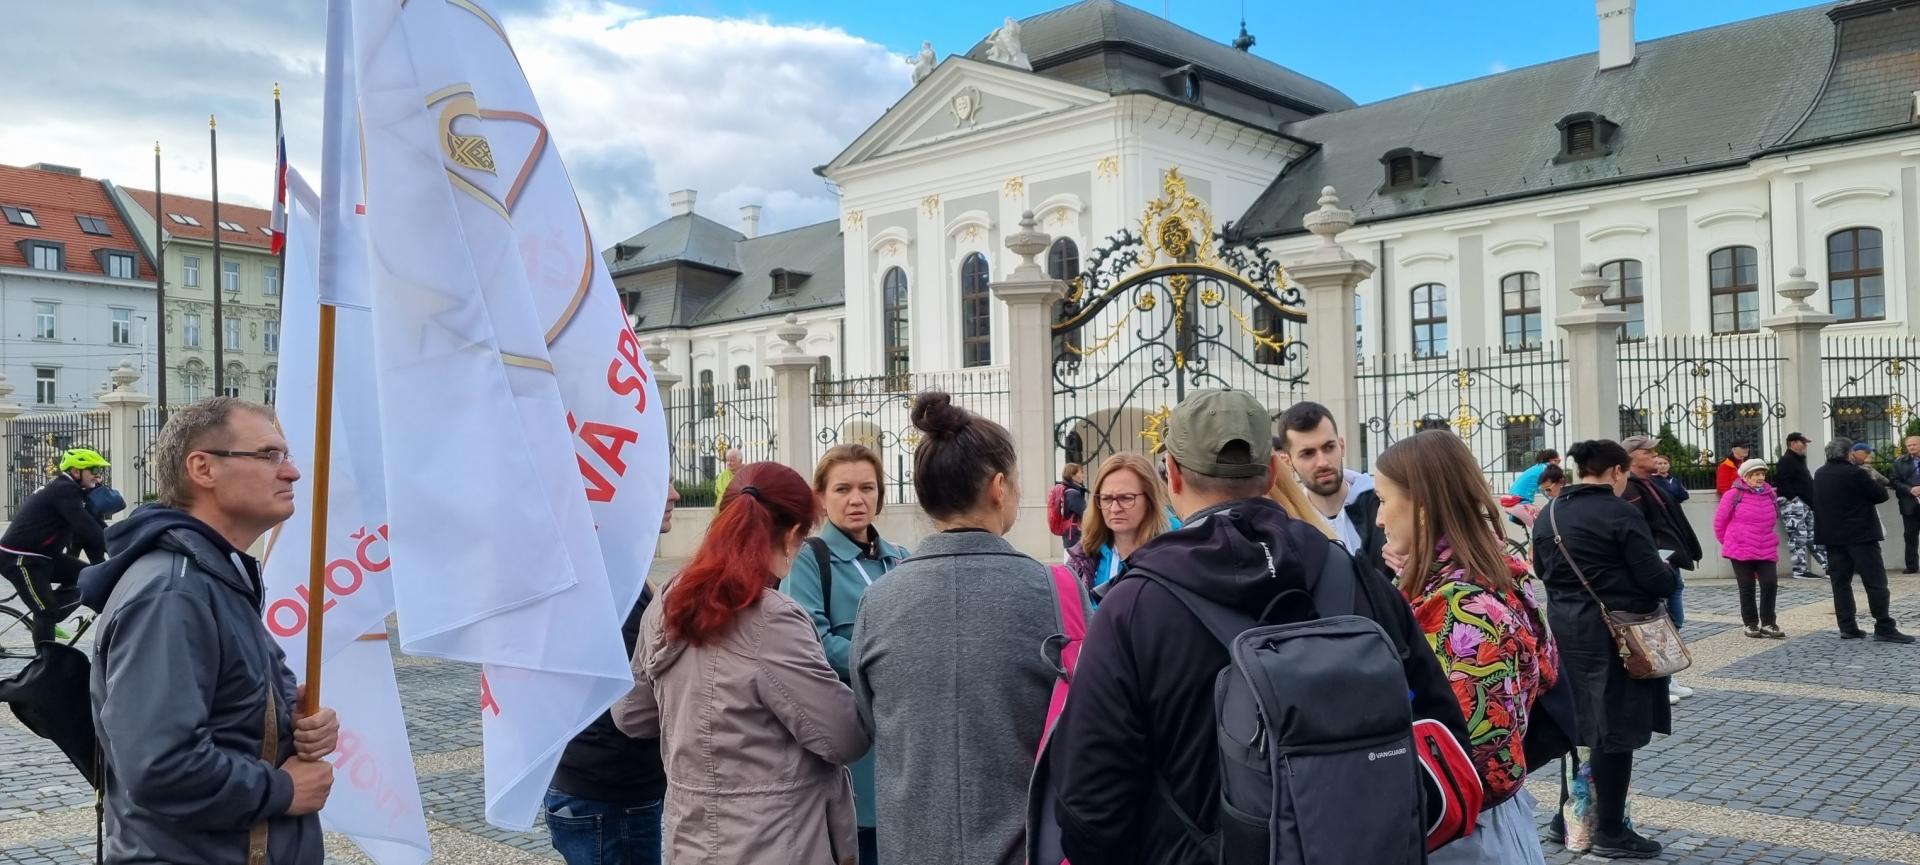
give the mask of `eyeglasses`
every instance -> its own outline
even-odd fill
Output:
[[[255,451],[240,451],[205,449],[200,452],[215,456],[256,459],[267,463],[271,466],[277,467],[291,459],[291,454],[285,451],[277,449],[266,449]]]
[[[1103,494],[1098,497],[1100,508],[1109,510],[1130,508],[1144,496],[1139,493],[1127,493],[1123,494]]]

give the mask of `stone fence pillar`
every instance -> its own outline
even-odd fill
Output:
[[[1761,324],[1775,335],[1781,358],[1780,400],[1785,410],[1786,432],[1801,431],[1817,442],[1825,442],[1828,437],[1822,408],[1826,397],[1822,373],[1822,330],[1836,321],[1834,316],[1811,307],[1805,300],[1819,289],[1817,284],[1807,279],[1804,268],[1796,266],[1789,270],[1789,279],[1776,286],[1776,293],[1790,302],[1779,314],[1764,320]]]
[[[660,397],[665,400],[673,387],[683,379],[672,372],[665,364],[671,355],[671,351],[667,344],[664,336],[658,336],[643,349],[643,355],[649,363],[654,381]]]
[[[131,486],[126,479],[139,470],[136,465],[143,452],[138,430],[141,410],[154,402],[153,397],[141,392],[134,387],[140,375],[130,362],[124,361],[111,372],[112,388],[98,397],[108,414],[108,460],[112,463],[111,476],[117,479],[123,492],[130,493]]]
[[[775,349],[778,353],[768,362],[774,373],[776,403],[775,432],[775,451],[777,460],[792,468],[804,478],[811,478],[814,467],[811,376],[817,360],[805,354],[800,345],[808,330],[799,323],[797,315],[789,313],[774,335],[784,343]]]
[[[1626,312],[1606,305],[1601,300],[1610,283],[1600,277],[1596,264],[1582,264],[1579,278],[1569,286],[1569,291],[1582,300],[1578,306],[1556,318],[1555,324],[1566,333],[1566,368],[1568,404],[1566,427],[1568,441],[1621,438],[1618,330],[1630,318]]]
[[[1328,407],[1341,434],[1353,440],[1361,434],[1356,335],[1353,298],[1356,287],[1376,270],[1373,263],[1357,259],[1337,241],[1337,235],[1354,225],[1354,213],[1341,208],[1333,186],[1324,187],[1319,208],[1302,219],[1306,228],[1321,238],[1321,245],[1284,270],[1289,278],[1301,288],[1307,307],[1305,338],[1309,352],[1309,382],[1317,399]],[[1350,464],[1357,457],[1358,449],[1350,446],[1347,451]]]
[[[1032,211],[1023,212],[1020,231],[1006,238],[1005,246],[1022,258],[1008,279],[991,284],[993,294],[1007,305],[1010,326],[1008,368],[1009,405],[1008,424],[1016,446],[1021,515],[1008,539],[1017,549],[1044,561],[1055,561],[1061,552],[1058,540],[1048,532],[1045,511],[1047,494],[1057,474],[1054,440],[1055,413],[1049,369],[1052,349],[1051,326],[1056,305],[1065,294],[1065,283],[1049,277],[1035,259],[1049,248],[1051,237],[1039,231]]]

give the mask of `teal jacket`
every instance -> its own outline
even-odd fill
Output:
[[[820,536],[826,543],[831,571],[832,601],[832,620],[826,616],[816,555],[811,540],[800,549],[780,589],[811,615],[829,664],[844,681],[849,681],[850,651],[858,610],[870,579],[877,582],[909,556],[907,549],[879,538],[881,560],[859,559],[861,548],[843,532],[829,523],[822,528]],[[870,749],[866,757],[852,765],[858,825],[869,828],[875,825],[873,804],[875,794],[874,755]]]

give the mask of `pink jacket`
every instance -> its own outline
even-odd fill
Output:
[[[1721,544],[1726,559],[1742,561],[1778,561],[1779,539],[1775,529],[1778,518],[1778,500],[1773,486],[1763,483],[1757,491],[1744,480],[1738,480],[1720,500],[1714,523],[1714,534]]]

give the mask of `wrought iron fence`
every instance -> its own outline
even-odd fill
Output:
[[[8,425],[5,442],[14,509],[43,485],[56,472],[63,453],[70,448],[83,447],[98,451],[111,462],[116,457],[108,451],[109,431],[108,413],[102,410],[20,416]]]
[[[1784,443],[1782,424],[1786,411],[1781,397],[1780,364],[1784,362],[1773,335],[1745,336],[1691,336],[1651,337],[1643,341],[1621,344],[1617,369],[1620,385],[1620,424],[1622,435],[1647,434],[1662,438],[1662,452],[1676,456],[1673,474],[1691,487],[1710,486],[1712,467],[1737,444],[1748,444],[1758,453],[1775,453]]]
[[[673,389],[667,399],[667,417],[673,449],[672,466],[673,480],[684,506],[712,506],[718,499],[715,482],[725,467],[726,454],[733,449],[740,450],[745,463],[777,459],[775,424],[777,401],[773,380],[749,381],[746,387],[731,385],[711,387],[685,386]]]
[[[1823,347],[1825,385],[1822,415],[1830,421],[1832,434],[1870,443],[1878,456],[1890,458],[1898,453],[1900,441],[1910,433],[1920,433],[1920,409],[1916,409],[1915,397],[1920,397],[1920,339],[1908,337],[1847,337],[1828,339]]]
[[[122,493],[128,500],[130,507],[137,507],[141,502],[153,500],[158,497],[158,483],[152,462],[153,447],[169,414],[169,410],[158,406],[148,406],[141,409],[135,421],[133,443],[137,450],[129,461],[128,471],[122,473]]]
[[[913,485],[913,452],[922,438],[910,419],[916,395],[933,389],[947,392],[956,404],[1003,425],[1010,424],[1008,371],[1000,367],[958,371],[843,379],[813,384],[814,454],[816,459],[833,446],[843,444],[861,444],[878,451],[885,469],[886,502],[914,504],[917,500]]]
[[[1367,465],[1394,442],[1427,429],[1448,429],[1461,437],[1475,454],[1494,489],[1505,490],[1515,475],[1533,465],[1539,449],[1564,446],[1572,434],[1566,429],[1568,365],[1561,342],[1549,340],[1536,350],[1509,352],[1496,348],[1460,349],[1443,358],[1422,359],[1409,355],[1379,355],[1357,376],[1364,418],[1359,437],[1361,462]]]

